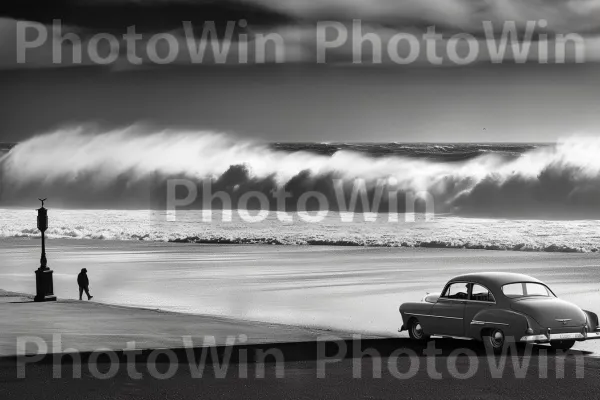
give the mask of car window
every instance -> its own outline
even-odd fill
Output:
[[[515,283],[504,285],[502,288],[503,293],[508,297],[538,296],[551,297],[555,296],[543,285],[538,283],[528,282],[525,283]]]
[[[502,286],[502,290],[505,295],[509,297],[513,297],[524,296],[524,291],[523,284],[521,283],[512,283],[514,284],[509,284]]]
[[[544,285],[539,284],[535,283],[526,283],[525,286],[526,295],[529,296],[540,296],[553,297],[553,296]]]
[[[489,302],[494,302],[495,300],[493,296],[490,291],[486,288],[478,284],[473,284],[471,296],[470,300]]]
[[[442,296],[443,298],[456,299],[466,300],[468,297],[468,283],[457,283],[452,284],[447,287]]]

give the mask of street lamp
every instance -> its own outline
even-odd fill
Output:
[[[53,271],[48,268],[45,247],[45,232],[48,227],[48,221],[47,210],[44,206],[44,202],[48,199],[39,199],[42,203],[42,207],[38,209],[37,224],[38,229],[41,231],[42,246],[40,262],[40,267],[35,271],[36,275],[36,294],[34,301],[38,302],[51,301],[55,301],[56,297],[53,293],[53,276],[52,278]]]

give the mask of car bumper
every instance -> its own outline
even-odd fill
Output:
[[[520,342],[547,342],[559,340],[573,340],[582,341],[594,339],[600,339],[600,331],[596,331],[592,332],[582,332],[560,333],[544,334],[532,335],[528,335],[521,337]]]

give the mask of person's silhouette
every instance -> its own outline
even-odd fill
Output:
[[[88,298],[88,300],[90,300],[94,297],[90,295],[89,290],[89,280],[87,274],[87,269],[83,268],[79,274],[77,278],[77,280],[79,287],[79,300],[82,300],[82,297],[84,290]]]

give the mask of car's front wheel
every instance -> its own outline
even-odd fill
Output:
[[[421,341],[426,341],[431,337],[425,333],[421,324],[417,318],[412,318],[409,324],[408,330],[410,338],[414,340]]]
[[[558,350],[567,350],[571,348],[575,343],[575,341],[573,340],[560,340],[556,341],[552,341],[550,344],[553,349]]]
[[[505,341],[505,336],[503,331],[499,329],[491,329],[484,333],[483,339],[487,347],[489,345],[495,353],[500,353],[504,347]]]

